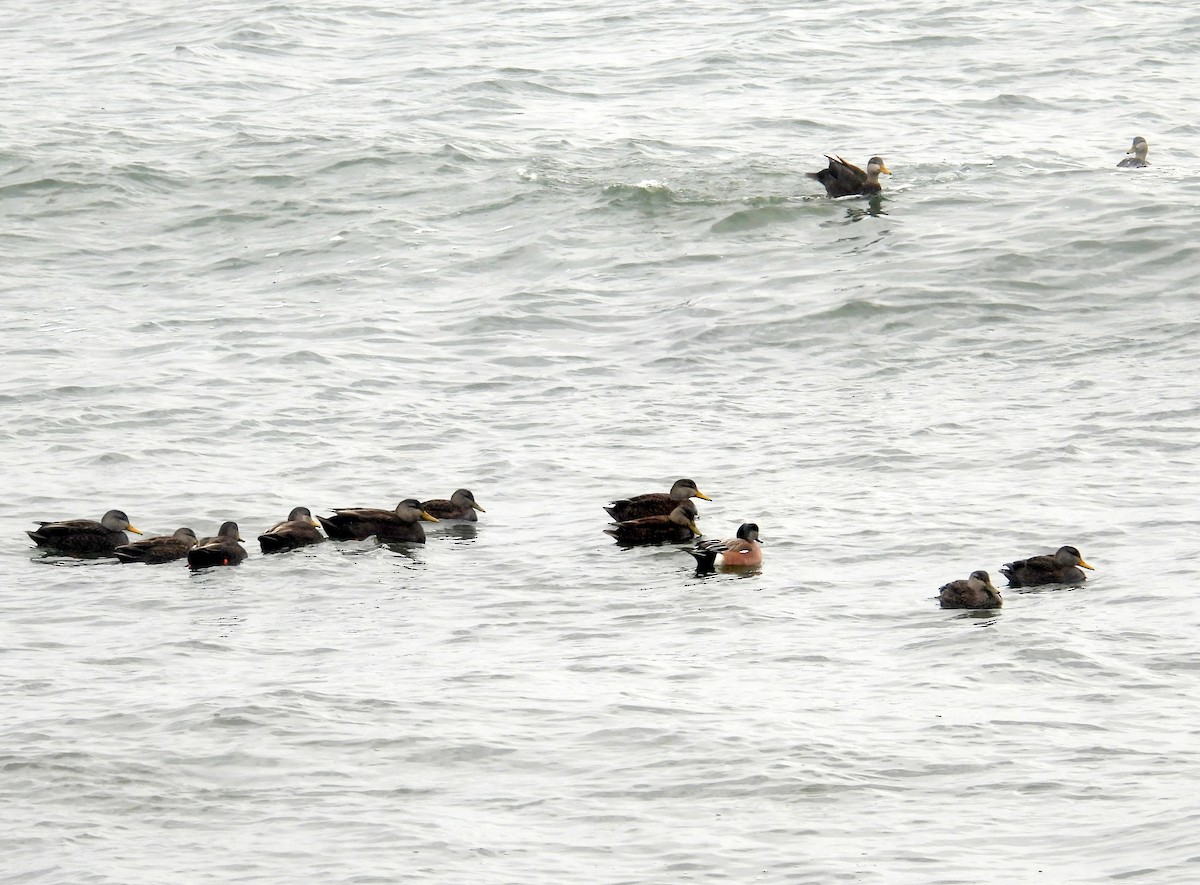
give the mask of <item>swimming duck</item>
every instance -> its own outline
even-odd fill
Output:
[[[838,156],[825,155],[829,160],[828,168],[815,172],[806,173],[806,175],[819,181],[825,187],[828,197],[839,197],[853,195],[868,195],[879,194],[882,189],[878,179],[880,174],[892,174],[879,156],[870,157],[866,172]]]
[[[425,533],[419,521],[439,522],[437,518],[424,511],[418,499],[405,499],[398,504],[394,511],[368,508],[335,509],[333,517],[317,517],[330,539],[338,540],[363,540],[373,535],[383,542],[401,542],[424,543]]]
[[[193,530],[186,527],[182,527],[169,536],[153,537],[120,546],[114,549],[114,554],[121,562],[130,563],[162,564],[175,561],[186,556],[187,552],[197,544],[197,538]]]
[[[676,506],[669,515],[657,515],[616,522],[604,531],[614,537],[618,543],[625,545],[633,545],[688,541],[693,537],[702,535],[695,522],[699,512],[691,501],[686,499]]]
[[[304,546],[323,542],[325,538],[319,531],[319,525],[313,518],[310,510],[305,507],[296,507],[290,512],[286,521],[276,524],[258,537],[263,554],[287,551]]]
[[[614,521],[619,522],[634,520],[654,516],[669,516],[679,503],[693,497],[711,501],[710,497],[701,492],[693,480],[681,478],[674,483],[669,493],[647,493],[613,501],[604,508]]]
[[[1127,156],[1118,163],[1118,168],[1141,168],[1150,166],[1146,158],[1148,151],[1148,144],[1144,138],[1139,136],[1134,138],[1130,149],[1126,151],[1126,154],[1132,154],[1135,156]]]
[[[130,543],[126,530],[141,535],[141,531],[132,525],[124,512],[119,510],[109,510],[100,521],[78,519],[55,522],[38,522],[40,528],[26,532],[39,547],[47,547],[62,553],[77,555],[112,555],[116,547]]]
[[[1001,572],[1008,579],[1010,587],[1027,587],[1051,584],[1073,584],[1085,582],[1086,577],[1080,568],[1095,569],[1091,565],[1084,561],[1078,549],[1072,546],[1062,546],[1052,555],[1040,555],[1024,560],[1015,561],[1002,567]]]
[[[687,551],[696,559],[698,571],[713,571],[718,566],[726,568],[746,568],[759,566],[762,562],[762,552],[759,543],[759,526],[755,523],[743,523],[738,529],[735,538],[701,540],[696,543],[695,547]]]
[[[475,511],[486,512],[486,510],[476,502],[471,491],[460,488],[453,493],[450,499],[434,499],[423,502],[420,506],[423,511],[440,520],[448,520],[477,521]]]
[[[236,522],[226,521],[221,526],[216,536],[201,539],[196,546],[187,552],[188,566],[193,569],[199,569],[216,566],[232,566],[240,564],[247,556],[247,551],[241,545],[240,531]]]
[[[988,609],[1001,607],[1003,603],[1001,595],[991,582],[989,572],[982,570],[976,570],[971,573],[968,579],[952,581],[939,588],[939,601],[942,608]]]

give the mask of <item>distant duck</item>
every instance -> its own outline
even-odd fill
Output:
[[[806,175],[819,181],[825,188],[828,196],[835,197],[854,195],[872,195],[881,193],[882,188],[879,182],[879,174],[892,174],[880,156],[873,156],[868,162],[866,172],[838,156],[826,155],[829,160],[828,167],[817,172],[806,173]]]
[[[685,499],[674,508],[669,515],[657,515],[616,522],[604,531],[614,537],[618,543],[626,546],[670,542],[683,542],[701,534],[695,522],[699,512],[691,501]]]
[[[696,559],[698,571],[711,571],[718,567],[727,568],[743,568],[756,567],[762,564],[762,551],[759,542],[759,526],[755,523],[744,523],[738,527],[735,539],[712,539],[698,541],[695,547],[687,551]]]
[[[1080,568],[1093,570],[1093,566],[1084,561],[1078,549],[1072,546],[1062,546],[1052,555],[1040,555],[1024,560],[1015,561],[1002,567],[1001,572],[1008,579],[1010,587],[1028,587],[1052,584],[1075,584],[1084,582],[1086,577]]]
[[[49,548],[61,553],[86,556],[112,555],[116,548],[129,543],[128,530],[138,535],[143,533],[131,524],[126,514],[119,510],[111,510],[104,514],[100,521],[77,519],[54,522],[39,522],[39,528],[26,533],[38,546]]]
[[[197,538],[193,530],[186,527],[182,527],[169,536],[153,537],[120,546],[114,549],[114,554],[121,562],[130,563],[161,564],[176,561],[185,557],[190,549],[197,545]]]
[[[682,477],[674,483],[669,493],[658,492],[642,494],[614,501],[604,508],[614,521],[619,522],[655,516],[669,516],[679,503],[695,497],[710,501],[710,497],[701,492],[693,480]]]
[[[290,512],[286,521],[276,524],[258,537],[263,554],[286,551],[322,542],[326,539],[319,530],[319,525],[313,518],[310,510],[305,507],[296,507]]]
[[[187,552],[188,566],[193,569],[199,569],[217,566],[236,566],[246,559],[247,551],[242,546],[239,528],[236,522],[227,521],[220,526],[217,536],[202,538],[196,546]]]
[[[381,542],[396,542],[425,543],[425,533],[419,521],[439,522],[437,518],[424,511],[418,500],[410,498],[400,502],[393,511],[369,508],[335,509],[332,517],[317,517],[330,539],[338,540],[363,540],[376,535]]]
[[[1135,156],[1127,156],[1118,163],[1118,168],[1144,168],[1150,165],[1146,159],[1148,151],[1148,144],[1144,138],[1139,136],[1134,138],[1130,149],[1126,151],[1126,154],[1132,154]]]
[[[940,588],[939,601],[942,608],[992,609],[1001,607],[1003,603],[1000,593],[992,584],[989,573],[983,570],[972,571],[968,579],[949,582]]]
[[[423,502],[420,506],[423,511],[439,520],[445,520],[478,521],[475,511],[486,512],[484,508],[477,503],[471,491],[459,488],[447,499],[434,499]]]

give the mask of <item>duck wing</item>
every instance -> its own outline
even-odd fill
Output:
[[[809,176],[821,182],[826,189],[828,196],[835,197],[862,194],[867,183],[868,178],[867,173],[860,168],[835,155],[826,155],[829,161],[828,167],[815,173],[808,173]]]
[[[604,508],[613,520],[620,522],[633,520],[656,516],[668,516],[677,504],[668,493],[647,493],[613,501]]]

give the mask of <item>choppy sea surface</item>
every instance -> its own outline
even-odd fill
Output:
[[[1200,876],[1200,659],[1197,655],[1200,185],[1200,12],[1184,3],[694,3],[70,2],[11,0],[0,29],[7,109],[0,119],[0,487],[5,529],[0,535],[0,883],[323,882],[542,883],[1194,883]],[[35,521],[98,516],[113,507],[150,535],[238,521],[252,554],[242,567],[204,571],[41,556],[24,535]],[[702,488],[700,528],[719,538],[752,519],[767,540],[761,571],[701,576],[679,545],[621,549],[605,533],[604,503],[688,476]],[[475,526],[436,524],[423,548],[347,542],[264,558],[253,537],[300,504],[317,511],[445,496],[465,485],[487,511]],[[1073,543],[1096,568],[1083,588],[1015,591],[989,613],[939,610],[941,583]],[[883,156],[891,169],[882,198],[831,200],[807,177],[828,154]],[[1135,134],[1150,141],[1149,169],[1116,169]]]

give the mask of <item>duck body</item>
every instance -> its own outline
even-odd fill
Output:
[[[988,609],[1001,607],[1003,603],[1000,593],[993,585],[987,571],[978,570],[971,573],[968,579],[952,581],[939,588],[939,603],[942,608]]]
[[[618,543],[627,546],[673,542],[685,542],[702,534],[694,522],[698,515],[695,505],[689,500],[685,500],[675,506],[669,515],[658,515],[617,522],[608,527],[604,531],[614,537]]]
[[[1139,136],[1134,138],[1131,147],[1126,153],[1134,156],[1127,156],[1118,163],[1118,168],[1144,168],[1150,165],[1147,159],[1148,148],[1148,144],[1145,139]]]
[[[406,499],[398,504],[394,510],[367,508],[335,509],[332,517],[317,517],[330,539],[338,540],[363,540],[375,535],[382,542],[425,543],[425,533],[420,521],[435,522],[439,520],[423,510],[419,501],[415,499]]]
[[[882,187],[879,181],[879,174],[892,174],[879,156],[871,157],[866,171],[846,161],[839,156],[825,155],[829,161],[828,167],[817,172],[806,173],[806,175],[818,181],[825,187],[827,195],[831,197],[839,197],[855,195],[873,195],[881,193]]]
[[[697,560],[697,570],[707,572],[720,568],[731,569],[752,568],[762,565],[762,551],[759,542],[759,526],[755,523],[744,523],[738,528],[735,539],[712,539],[698,541],[694,547],[687,551]]]
[[[319,530],[319,525],[313,518],[310,510],[305,507],[296,507],[290,512],[286,521],[276,524],[257,537],[263,554],[286,551],[309,545],[323,542],[325,538]]]
[[[642,494],[613,501],[604,509],[615,522],[621,522],[656,516],[669,516],[680,503],[693,497],[711,501],[712,499],[700,491],[693,480],[684,478],[676,481],[668,493],[659,492]]]
[[[183,526],[170,536],[154,537],[120,546],[114,549],[114,554],[121,562],[128,563],[163,564],[176,561],[184,557],[199,542],[193,530]]]
[[[39,522],[39,528],[26,532],[37,546],[51,549],[61,553],[84,556],[102,556],[113,555],[116,548],[130,543],[126,530],[139,534],[143,533],[132,525],[124,511],[110,509],[99,521],[78,519],[55,522]]]
[[[203,538],[186,554],[189,567],[195,570],[218,566],[236,566],[247,558],[247,552],[241,544],[240,532],[236,522],[228,521],[223,523],[216,536]]]
[[[449,499],[431,499],[420,504],[421,510],[439,520],[477,521],[476,511],[485,512],[487,511],[476,502],[472,493],[466,489],[457,489]]]
[[[1003,566],[1000,571],[1008,579],[1010,587],[1029,587],[1053,584],[1079,584],[1085,581],[1086,577],[1081,568],[1092,570],[1094,567],[1084,561],[1078,549],[1072,546],[1062,546],[1052,555],[1038,555],[1025,560],[1014,561]]]

